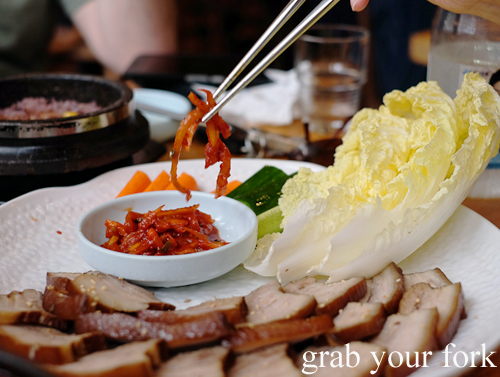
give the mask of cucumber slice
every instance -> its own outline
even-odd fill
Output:
[[[283,215],[278,205],[275,207],[270,209],[264,212],[257,216],[258,224],[258,239],[269,233],[281,232],[283,230],[279,227],[283,219]]]
[[[237,200],[247,205],[258,215],[277,206],[279,197],[281,196],[281,189],[283,185],[290,176],[285,173],[280,169],[272,166],[265,166],[243,183],[237,188],[228,194],[227,196]]]

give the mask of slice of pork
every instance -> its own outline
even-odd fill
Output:
[[[248,352],[263,347],[283,342],[287,342],[294,343],[323,334],[330,330],[333,326],[333,321],[329,315],[322,315],[320,316],[315,316],[304,319],[294,319],[270,322],[254,325],[255,324],[242,325],[238,327],[236,333],[230,335],[222,341],[222,345],[229,348],[236,353]]]
[[[113,349],[96,352],[85,356],[75,362],[63,365],[55,366],[45,365],[45,368],[55,376],[66,377],[88,376],[109,377],[151,377],[155,376],[154,369],[158,368],[163,360],[166,359],[166,348],[163,341],[157,339],[140,342],[136,342],[120,346]]]
[[[304,375],[310,374],[316,377],[364,377],[381,376],[385,368],[387,362],[386,349],[375,344],[354,341],[346,345],[331,347],[333,346],[314,346],[306,348],[296,359],[296,365],[303,371]],[[356,355],[356,353],[359,357],[359,364]],[[348,352],[350,356],[348,360]]]
[[[47,272],[46,277],[46,287],[50,287],[59,292],[62,293],[68,294],[71,283],[74,279],[80,275],[80,273],[60,272]]]
[[[384,270],[367,281],[367,294],[359,302],[366,302],[375,303],[379,302],[383,304],[386,311],[390,314],[397,312],[398,308],[399,302],[404,292],[404,281],[402,271],[395,263],[390,263]]]
[[[432,288],[428,283],[417,283],[410,288],[403,296],[400,303],[399,310],[400,314],[408,314],[419,309],[425,309],[436,308],[439,315],[436,333],[438,342],[440,348],[444,348],[453,338],[459,326],[461,315],[464,310],[464,298],[460,283],[456,283],[451,285],[446,285],[439,288]]]
[[[170,324],[188,321],[202,317],[207,313],[214,312],[218,312],[225,315],[229,323],[235,324],[244,322],[247,313],[247,309],[245,301],[243,297],[231,297],[227,298],[217,299],[204,302],[199,305],[180,310],[169,310],[167,311],[151,310],[138,311],[137,316],[138,318],[146,321],[155,322],[160,322]]]
[[[0,324],[39,324],[60,329],[65,329],[67,325],[65,321],[50,313],[43,308],[43,297],[41,292],[31,289],[27,289],[21,292],[17,290],[5,295],[0,295]]]
[[[88,296],[84,294],[66,294],[58,291],[51,285],[45,287],[45,290],[43,296],[43,308],[47,311],[64,320],[73,320],[78,316],[86,312],[88,305]]]
[[[338,316],[334,318],[334,327],[332,333],[338,338],[345,342],[359,340],[378,334],[383,327],[386,319],[386,313],[382,303],[369,303],[349,302],[347,305]]]
[[[148,309],[161,310],[170,310],[175,309],[175,307],[156,298],[153,293],[143,288],[128,282],[115,276],[94,271],[90,271],[82,274],[73,279],[68,287],[69,295],[78,294],[84,294],[88,296],[87,312],[91,312],[98,310],[108,313],[117,312],[125,312],[130,313]]]
[[[73,280],[80,275],[80,273],[58,272],[48,272],[46,276],[46,285],[43,297],[43,308],[49,312],[65,320],[73,320],[79,315],[85,312],[88,304],[88,297],[86,294],[76,293],[70,294],[71,285]]]
[[[99,331],[103,333],[106,338],[125,342],[130,341],[145,340],[153,338],[159,338],[165,340],[169,348],[175,349],[208,344],[215,342],[228,335],[233,332],[233,327],[228,323],[224,315],[220,313],[206,313],[203,318],[199,318],[195,320],[170,325],[157,322],[149,322],[141,320],[133,316],[121,313],[105,313],[96,312],[84,314],[78,317],[74,322],[75,332],[79,334],[94,331]]]
[[[226,377],[225,370],[225,365],[229,350],[223,347],[217,346],[216,347],[204,348],[195,351],[180,353],[163,363],[156,372],[155,377]]]
[[[438,268],[433,269],[422,272],[417,272],[403,275],[404,281],[405,290],[409,290],[411,286],[421,282],[429,284],[433,288],[439,288],[446,285],[451,285],[452,283],[442,271],[442,270]]]
[[[301,372],[295,366],[288,354],[288,344],[282,343],[237,356],[234,363],[227,373],[227,377],[247,377],[251,376],[266,377],[276,377],[280,376],[293,377],[298,377],[302,376]]]
[[[387,356],[393,353],[392,366],[388,363],[385,369],[384,377],[406,377],[417,369],[417,365],[424,366],[424,353],[426,353],[426,365],[433,351],[437,349],[436,328],[439,316],[436,308],[417,310],[407,315],[399,314],[393,314],[388,317],[382,330],[379,335],[371,341],[387,349]],[[403,356],[403,360],[400,360],[399,356],[396,352]]]
[[[300,318],[304,318],[314,312],[316,305],[316,301],[313,295],[309,295],[285,293],[277,280],[275,280],[260,287],[249,293],[245,298],[248,309],[246,320],[254,324],[270,322],[278,320]]]
[[[349,301],[356,301],[362,298],[367,293],[367,287],[366,278],[362,277],[356,277],[346,280],[330,283],[318,282],[315,278],[306,277],[298,281],[290,283],[283,287],[283,290],[288,293],[293,293],[314,296],[317,302],[316,314],[329,314],[333,316],[337,315],[340,309],[344,308]]]
[[[0,349],[16,354],[36,362],[41,362],[51,364],[63,364],[71,362],[89,353],[96,351],[107,349],[104,337],[101,333],[95,332],[78,335],[67,334],[52,328],[38,326],[24,325],[0,325]]]

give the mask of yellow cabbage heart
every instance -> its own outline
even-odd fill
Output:
[[[377,109],[363,109],[354,116],[351,125],[335,155],[335,163],[324,171],[316,172],[303,168],[285,184],[279,204],[284,216],[282,233],[265,236],[259,243],[254,253],[244,264],[247,269],[266,276],[277,276],[283,284],[306,276],[325,275],[334,281],[354,276],[372,276],[392,261],[398,263],[420,247],[443,225],[459,206],[491,159],[498,152],[500,131],[500,98],[494,89],[477,74],[471,73],[465,76],[462,87],[454,100],[445,94],[435,82],[424,82],[404,92],[394,91],[384,96],[384,105]]]

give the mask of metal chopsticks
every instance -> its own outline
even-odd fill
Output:
[[[304,33],[324,15],[336,5],[341,0],[322,0],[306,18],[297,26],[266,56],[230,91],[221,99],[217,105],[202,118],[202,122],[205,123],[209,120],[230,100],[243,89],[253,80]],[[233,70],[214,93],[214,98],[218,98],[231,84],[258,53],[293,14],[302,5],[305,0],[291,0],[275,20]]]

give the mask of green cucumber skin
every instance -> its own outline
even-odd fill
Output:
[[[280,169],[272,166],[265,166],[243,183],[237,188],[228,194],[227,196],[237,200],[245,204],[249,207],[258,215],[278,205],[278,201],[281,195],[281,191],[283,184],[291,177]]]

